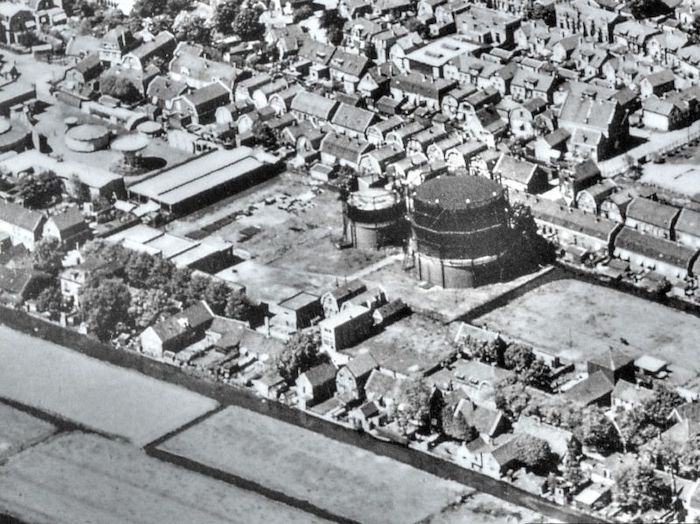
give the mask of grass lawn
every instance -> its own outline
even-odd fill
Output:
[[[21,411],[4,404],[0,403],[0,459],[3,459],[25,448],[45,439],[55,432],[55,427],[51,424],[42,420],[29,415]]]
[[[266,487],[309,502],[341,516],[361,522],[383,524],[416,522],[438,512],[465,492],[465,488],[456,483],[443,480],[393,460],[330,439],[298,427],[236,407],[229,407],[170,439],[160,447],[167,451],[256,482]]]
[[[482,493],[474,492],[461,504],[445,508],[441,513],[426,521],[426,524],[527,524],[553,522],[551,518],[546,518],[528,509],[520,507]]]
[[[24,521],[40,524],[129,523],[178,524],[259,523],[299,524],[320,521],[310,515],[259,495],[149,457],[129,444],[117,442],[94,435],[70,432],[14,456],[0,470],[0,509],[17,516]]]
[[[485,324],[491,329],[498,330],[538,347],[544,348],[576,362],[585,362],[589,358],[608,351],[608,346],[623,346],[621,338],[629,343],[628,349],[631,355],[646,353],[670,362],[673,381],[681,385],[699,374],[700,362],[696,357],[697,336],[700,331],[700,318],[647,300],[607,288],[570,279],[548,283],[526,294],[507,305],[479,318],[475,324]]]
[[[134,371],[121,368],[93,359],[55,344],[0,326],[0,396],[53,413],[99,431],[124,437],[139,445],[144,445],[215,408],[218,404],[213,400],[170,384],[153,379]]]

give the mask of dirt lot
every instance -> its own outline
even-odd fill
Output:
[[[342,220],[341,205],[335,193],[310,185],[306,179],[291,173],[283,173],[277,178],[169,224],[168,231],[184,235],[230,217],[232,221],[210,234],[215,237],[234,242],[258,262],[287,270],[344,276],[354,272],[386,256],[384,252],[336,249],[334,244],[342,235]],[[252,227],[259,229],[258,233],[245,240],[241,232]]]
[[[378,523],[382,524],[416,522],[438,512],[466,491],[463,487],[455,483],[443,480],[387,458],[344,444],[280,421],[239,408],[229,407],[167,441],[162,448],[168,451],[248,479],[326,509],[338,515],[365,523]]]
[[[103,432],[124,437],[139,445],[143,445],[203,414],[215,408],[217,402],[173,385],[155,380],[139,373],[107,364],[37,338],[33,338],[2,326],[0,330],[0,362],[0,396],[50,412]]]
[[[443,289],[439,287],[434,287],[427,289],[420,287],[417,278],[409,271],[402,270],[402,262],[395,262],[365,276],[364,279],[370,284],[383,286],[390,298],[401,298],[416,311],[434,315],[444,322],[451,322],[467,314],[472,310],[523,284],[537,277],[540,273],[529,274],[507,282],[493,284],[470,289]]]
[[[109,523],[154,523],[210,524],[238,522],[297,523],[320,522],[312,516],[259,495],[151,458],[132,446],[88,434],[72,433],[63,435],[14,456],[0,471],[0,508],[28,522],[54,524]]]
[[[49,423],[29,415],[21,411],[0,402],[0,461],[5,458],[49,437],[55,431],[55,427]]]
[[[700,331],[700,319],[695,317],[649,301],[606,288],[573,280],[562,280],[546,284],[477,320],[477,324],[487,324],[489,328],[498,330],[577,362],[584,362],[590,357],[607,352],[610,345],[623,346],[622,338],[629,342],[629,351],[631,355],[647,353],[672,363],[672,380],[681,385],[699,374],[700,364],[696,356],[697,336]]]
[[[455,330],[422,315],[415,313],[388,326],[379,334],[347,351],[352,354],[361,348],[370,348],[372,355],[385,367],[404,374],[422,374],[436,365],[455,350],[452,342],[454,338]]]

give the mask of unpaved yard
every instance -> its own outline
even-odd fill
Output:
[[[125,523],[160,524],[211,524],[238,523],[303,524],[321,521],[313,516],[262,496],[151,458],[132,446],[89,434],[71,433],[57,437],[14,456],[0,470],[0,509],[26,521],[41,524],[121,524]]]
[[[673,363],[673,380],[681,385],[696,376],[700,370],[700,362],[697,358],[697,338],[700,331],[700,318],[659,304],[604,287],[569,279],[546,284],[477,320],[475,324],[485,324],[491,329],[503,332],[536,346],[547,349],[565,358],[582,363],[591,357],[607,352],[610,346],[626,348],[633,355],[646,353]]]
[[[465,488],[456,483],[443,480],[398,462],[330,439],[278,420],[235,407],[229,407],[170,439],[160,447],[167,451],[250,480],[313,504],[341,516],[361,522],[383,524],[416,522],[438,512],[465,492]]]
[[[0,326],[0,396],[53,413],[99,431],[124,437],[139,445],[144,445],[215,408],[218,404],[213,400],[170,384],[156,380],[136,372],[104,363],[55,344],[14,331],[4,326]]]

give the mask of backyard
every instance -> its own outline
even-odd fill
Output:
[[[543,285],[506,305],[476,320],[475,324],[486,325],[489,329],[502,332],[581,364],[608,351],[610,346],[622,348],[634,356],[646,353],[671,363],[671,379],[681,386],[698,375],[700,363],[696,357],[697,335],[700,331],[700,318],[647,300],[607,288],[566,278]]]
[[[215,401],[171,384],[156,380],[136,372],[101,362],[47,341],[25,335],[0,325],[0,359],[4,363],[0,368],[0,396],[49,412],[102,432],[126,438],[138,445],[144,445],[217,407]]]

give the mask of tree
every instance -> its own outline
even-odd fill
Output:
[[[665,429],[669,426],[669,422],[668,418],[674,409],[684,403],[683,399],[676,391],[669,389],[664,383],[657,383],[654,389],[654,396],[643,404],[641,411],[645,413],[651,423],[660,428]]]
[[[172,276],[176,269],[174,263],[166,259],[159,255],[160,256],[150,256],[150,266],[147,270],[147,276],[145,282],[145,287],[161,289],[167,292],[170,291],[168,287],[171,281]]]
[[[217,5],[214,20],[214,26],[217,31],[225,35],[231,34],[233,24],[240,11],[242,1],[236,0],[227,0]]]
[[[90,191],[88,186],[82,182],[80,178],[77,174],[72,174],[69,178],[66,189],[68,193],[73,199],[79,203],[85,203],[91,201],[91,196]]]
[[[186,293],[184,297],[183,306],[186,307],[204,299],[210,280],[210,278],[200,275],[193,275],[190,279]]]
[[[45,238],[37,243],[32,254],[32,264],[35,269],[46,272],[55,276],[63,269],[62,262],[65,252],[60,241],[55,238]]]
[[[535,359],[530,365],[529,367],[521,371],[520,378],[527,385],[543,390],[551,390],[552,375],[550,367],[540,359]]]
[[[564,458],[563,479],[567,482],[575,489],[585,481],[586,477],[580,467],[583,455],[582,450],[582,443],[572,435],[567,444],[567,451]]]
[[[529,470],[539,472],[545,472],[549,470],[553,464],[553,454],[549,445],[546,441],[524,433],[523,435],[516,437],[515,445],[519,459]]]
[[[113,74],[103,76],[100,83],[100,88],[102,93],[113,97],[123,102],[131,104],[140,101],[142,98],[142,94],[132,80],[125,76]]]
[[[446,436],[455,440],[470,442],[479,436],[477,430],[472,426],[468,422],[460,412],[455,415],[455,405],[451,403],[444,406],[441,411],[441,421],[442,433]]]
[[[495,389],[495,399],[496,407],[501,410],[511,419],[516,420],[531,404],[531,396],[527,391],[522,383],[516,382],[511,382],[506,380],[497,382]]]
[[[45,207],[60,197],[63,187],[61,180],[57,177],[55,173],[48,171],[43,172],[28,174],[20,178],[16,187],[18,196],[26,207],[33,208],[40,208]]]
[[[640,410],[624,410],[616,419],[616,423],[622,443],[627,451],[634,451],[644,444],[658,435],[660,430],[652,424],[646,413]]]
[[[204,294],[204,299],[215,314],[219,315],[223,314],[227,304],[228,298],[232,291],[228,284],[223,281],[215,279],[210,279]]]
[[[407,19],[404,24],[405,27],[408,31],[417,33],[420,37],[424,39],[428,38],[429,34],[429,29],[427,25],[424,21],[414,17]]]
[[[284,348],[275,361],[275,366],[280,375],[288,382],[293,382],[301,373],[322,362],[323,359],[320,353],[320,335],[315,331],[310,332],[297,332],[286,342]]]
[[[424,380],[406,380],[401,383],[401,387],[397,399],[399,422],[400,427],[405,431],[410,421],[417,424],[419,429],[425,428],[429,421],[431,409],[431,401],[432,393],[430,388]]]
[[[178,40],[190,42],[205,45],[211,43],[211,35],[212,31],[211,27],[207,24],[203,18],[196,16],[191,16],[178,27],[177,36]]]
[[[248,7],[240,10],[235,19],[232,25],[233,32],[240,37],[244,41],[261,39],[264,27],[259,22],[260,13],[257,9]]]
[[[233,290],[229,295],[227,299],[224,311],[224,316],[245,321],[249,320],[252,312],[252,306],[247,296],[244,292],[237,290]]]
[[[524,204],[516,202],[511,206],[510,211],[511,232],[513,237],[512,248],[515,252],[519,253],[521,261],[531,264],[540,264],[552,262],[555,258],[555,252],[554,245],[538,234],[537,225],[532,214],[530,207]]]
[[[40,292],[36,299],[36,306],[38,311],[44,313],[49,313],[52,318],[56,317],[61,313],[63,303],[61,291],[57,285],[53,285],[46,288]]]
[[[515,343],[510,345],[505,349],[504,356],[504,367],[513,370],[517,373],[521,373],[532,365],[535,360],[535,356],[531,348],[521,344]]]
[[[165,288],[166,292],[176,301],[184,303],[188,301],[188,294],[190,287],[190,283],[192,276],[192,271],[188,268],[175,268],[173,271],[168,282],[166,283]]]
[[[334,45],[340,45],[343,39],[343,30],[345,23],[345,19],[342,17],[337,9],[325,9],[320,19],[320,27],[326,30],[326,36],[329,42]]]
[[[617,431],[612,423],[599,408],[591,407],[583,409],[582,419],[581,423],[578,427],[574,428],[574,434],[583,444],[603,453],[607,453],[617,451],[620,447],[620,441]]]
[[[669,7],[661,0],[629,0],[627,4],[633,16],[637,19],[643,19],[658,16],[666,13],[669,11]]]
[[[182,11],[190,11],[192,8],[192,0],[138,0],[133,4],[131,15],[140,18],[150,18],[161,15],[167,15],[173,18],[177,16]]]
[[[255,138],[256,144],[268,149],[273,149],[277,147],[277,139],[273,132],[267,123],[258,121],[254,126],[251,132]]]
[[[305,4],[294,10],[293,17],[294,23],[297,23],[301,21],[309,18],[314,15],[314,10],[309,4]]]
[[[506,346],[505,342],[499,337],[488,340],[482,340],[474,338],[470,336],[465,336],[460,342],[460,348],[462,352],[485,363],[494,363],[501,366],[503,365],[503,356]]]
[[[614,473],[613,498],[620,505],[622,509],[631,513],[635,513],[667,507],[671,501],[672,495],[670,487],[657,477],[652,466],[637,462],[623,465]]]
[[[119,324],[128,320],[131,298],[129,290],[121,279],[98,279],[83,287],[81,298],[81,310],[89,331],[94,334],[101,340],[105,341],[110,339],[114,334]]]
[[[176,309],[174,303],[165,292],[159,289],[143,289],[133,294],[130,305],[129,314],[136,326],[143,329],[157,322],[163,314],[175,313]]]
[[[538,3],[525,7],[523,15],[524,19],[529,20],[542,20],[547,25],[551,27],[556,25],[556,14],[553,6],[545,6]]]
[[[147,281],[152,271],[153,261],[153,257],[145,252],[131,252],[125,267],[124,272],[127,281],[131,286],[142,288],[147,286]]]

